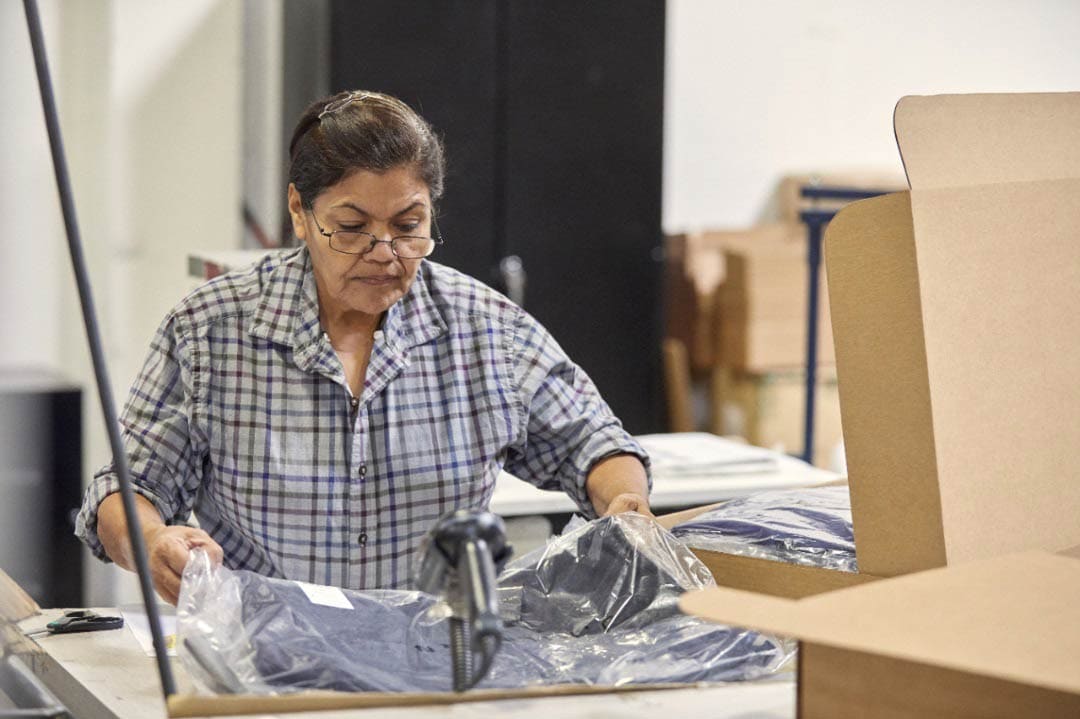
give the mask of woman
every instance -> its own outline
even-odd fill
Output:
[[[373,92],[348,92],[312,104],[300,119],[290,144],[288,208],[301,249],[268,257],[255,266],[214,279],[183,300],[161,324],[122,416],[125,440],[155,587],[166,600],[175,603],[190,548],[201,545],[226,566],[302,581],[360,589],[407,586],[419,541],[439,516],[453,509],[486,507],[500,467],[540,487],[565,490],[588,516],[648,510],[645,453],[624,431],[590,381],[538,323],[511,302],[469,277],[425,259],[441,243],[433,210],[443,190],[443,147],[428,124],[398,99]],[[96,555],[132,570],[134,563],[115,475],[108,466],[97,473],[86,494],[75,531]],[[185,525],[193,511],[201,529]]]

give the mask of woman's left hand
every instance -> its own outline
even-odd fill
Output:
[[[603,517],[625,512],[635,512],[650,517],[654,516],[650,509],[647,498],[637,493],[624,493],[615,496],[609,503],[605,511]]]

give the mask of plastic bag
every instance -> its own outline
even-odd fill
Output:
[[[857,571],[849,492],[845,485],[806,489],[763,492],[730,501],[672,529],[672,534],[689,547],[851,572]]]
[[[565,532],[542,548],[512,563],[499,577],[500,607],[505,627],[502,647],[480,688],[515,688],[529,685],[571,683],[610,684],[744,680],[773,673],[793,655],[794,644],[749,631],[725,627],[681,614],[676,603],[681,592],[713,585],[710,573],[687,548],[647,517],[623,514],[589,522]],[[212,566],[204,553],[196,552],[184,573],[178,610],[179,653],[188,671],[206,687],[219,692],[264,692],[316,688],[350,691],[448,691],[451,685],[448,608],[434,596],[398,590],[356,591],[319,587]]]

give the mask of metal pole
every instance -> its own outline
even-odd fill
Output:
[[[146,549],[135,505],[135,500],[103,353],[90,284],[77,223],[70,181],[62,140],[36,0],[24,0],[24,5],[58,188],[69,249],[78,289],[100,402],[113,456],[113,463],[120,482],[123,506],[145,608],[151,631],[163,692],[166,699],[177,692],[168,658],[155,595],[151,581]]]
[[[816,388],[818,309],[819,298],[818,292],[821,257],[822,223],[811,219],[808,224],[809,229],[808,246],[808,292],[807,315],[807,341],[805,379],[805,389],[804,443],[802,459],[808,463],[813,461],[814,416]]]

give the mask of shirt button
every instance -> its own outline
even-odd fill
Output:
[[[366,532],[361,532],[357,537],[357,541],[358,545],[362,547],[366,546],[368,540],[368,536]]]
[[[362,478],[366,476],[366,465],[362,463],[359,467],[358,471],[358,475]]]
[[[358,407],[359,403],[359,398],[353,397],[349,399],[349,403],[352,409],[356,409]]]

